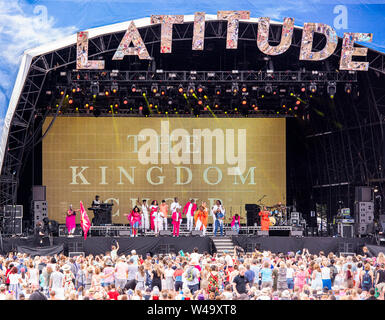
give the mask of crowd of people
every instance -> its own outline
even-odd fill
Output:
[[[200,253],[196,247],[190,254],[182,252],[163,255],[138,255],[134,250],[128,255],[119,254],[119,245],[117,242],[106,254],[71,257],[60,254],[52,256],[30,256],[26,254],[12,252],[5,256],[0,256],[0,300],[193,300],[384,300],[385,282],[385,255],[381,253],[374,257],[366,249],[362,255],[342,256],[331,253],[310,254],[307,248],[297,252],[273,253],[268,251],[245,253],[241,250],[210,255],[206,252]]]

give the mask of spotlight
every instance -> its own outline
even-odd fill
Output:
[[[158,91],[158,85],[156,84],[152,84],[151,88],[151,92],[154,94],[156,94]]]
[[[333,99],[336,92],[336,83],[334,82],[329,82],[327,88],[327,92],[330,97],[331,98]]]
[[[270,94],[271,93],[273,89],[272,90],[272,85],[271,84],[267,84],[265,87],[265,89],[264,89],[266,93]]]
[[[69,104],[73,104],[73,99],[71,96],[68,101]]]
[[[232,90],[233,94],[235,94],[239,91],[239,87],[237,83],[233,83],[232,86]]]
[[[248,103],[247,102],[246,98],[243,98],[241,104],[242,102],[243,107],[244,106]]]
[[[105,92],[105,96],[109,96],[109,94],[110,94],[108,89],[106,90],[105,90],[104,94]]]
[[[247,87],[244,83],[244,85],[242,85],[241,89],[242,93],[246,93],[247,91]]]
[[[309,87],[309,90],[313,93],[315,93],[317,91],[317,87],[315,83],[311,83]]]
[[[200,93],[202,93],[204,88],[203,87],[202,85],[198,85],[197,91]]]
[[[193,84],[189,84],[188,88],[188,92],[191,94],[195,92],[195,86]]]
[[[306,90],[306,86],[303,84],[301,84],[301,92],[303,92],[303,94]]]
[[[179,85],[178,87],[178,91],[179,93],[183,93],[184,91],[184,89],[182,85]]]
[[[113,83],[111,87],[111,90],[114,94],[118,92],[117,91],[119,90],[118,84],[117,83]]]
[[[92,95],[97,95],[99,92],[99,86],[98,82],[92,82],[90,88]]]
[[[166,88],[165,87],[161,87],[160,92],[160,93],[163,97],[166,93]]]
[[[216,86],[215,90],[215,94],[218,95],[222,94],[221,93],[221,87],[220,86]]]
[[[123,99],[123,104],[126,105],[128,104],[128,100],[125,96]]]
[[[296,105],[298,105],[302,102],[299,100],[298,100],[296,101]]]
[[[197,101],[198,105],[202,105],[203,103],[202,99],[200,99],[202,98],[198,99],[198,103]]]
[[[345,86],[345,92],[349,94],[352,92],[352,85],[349,83],[348,82]]]
[[[137,90],[136,86],[134,83],[131,87],[131,90],[134,94]]]

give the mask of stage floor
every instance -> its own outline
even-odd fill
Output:
[[[131,250],[135,249],[137,253],[143,255],[147,253],[155,254],[175,252],[182,250],[185,252],[191,252],[196,246],[200,253],[207,252],[211,254],[216,251],[215,246],[211,237],[189,236],[183,236],[176,238],[168,236],[150,237],[138,237],[134,238],[126,237],[88,237],[86,241],[81,237],[68,238],[68,237],[52,237],[49,246],[54,247],[63,246],[65,255],[71,252],[84,252],[86,255],[91,254],[103,254],[111,250],[111,245],[118,241],[120,247],[119,254],[130,254]],[[336,253],[345,252],[359,253],[363,245],[375,245],[372,238],[344,238],[322,237],[278,237],[244,236],[241,235],[232,237],[233,244],[243,248],[246,252],[250,252],[256,249],[261,250],[266,250],[277,253],[297,252],[306,248],[313,254],[317,254],[321,251],[327,253],[332,252]],[[33,237],[27,238],[3,238],[3,244],[2,248],[3,254],[13,251],[17,251],[17,247],[28,247],[38,251],[38,246],[34,241]]]

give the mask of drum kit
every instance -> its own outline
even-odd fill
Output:
[[[286,226],[287,224],[287,215],[289,207],[284,206],[280,203],[277,204],[270,207],[266,206],[266,210],[270,212],[269,221],[270,219],[270,226]]]

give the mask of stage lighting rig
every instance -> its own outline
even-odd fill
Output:
[[[202,85],[198,85],[197,89],[198,93],[202,93],[204,89]]]
[[[182,94],[184,91],[183,85],[181,83],[178,87],[178,92]]]
[[[90,88],[90,90],[92,94],[93,95],[95,96],[99,94],[99,83],[97,82],[92,82]]]
[[[218,97],[221,93],[221,87],[220,86],[216,86],[215,91],[215,93]]]
[[[247,91],[247,87],[244,83],[241,88],[241,92],[244,93],[248,92]]]
[[[152,84],[151,87],[151,91],[153,94],[157,94],[159,89],[158,85],[156,84]]]
[[[237,83],[233,83],[232,86],[232,90],[231,88],[233,95],[234,93],[234,95],[238,93],[239,89],[239,85]]]
[[[336,83],[334,82],[328,82],[327,91],[328,95],[333,99],[336,92]]]
[[[317,90],[317,85],[315,83],[311,83],[309,87],[309,89],[311,93],[315,93]]]
[[[119,88],[118,84],[115,82],[111,85],[111,91],[115,94],[118,92]]]
[[[188,90],[187,90],[189,94],[193,94],[195,91],[195,85],[193,84],[189,84],[188,86]]]
[[[165,87],[163,85],[160,89],[160,92],[161,96],[164,96],[166,93],[167,92]]]
[[[272,85],[273,84],[267,84],[264,89],[266,93],[271,94],[273,90]]]
[[[346,83],[345,86],[345,92],[349,94],[352,92],[352,85],[350,83]]]

